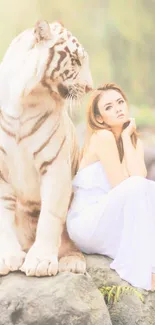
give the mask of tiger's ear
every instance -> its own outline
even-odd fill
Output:
[[[62,21],[55,21],[62,26],[63,28],[64,26],[64,25]]]
[[[37,23],[35,25],[34,29],[34,33],[36,41],[37,42],[43,41],[44,40],[48,40],[52,39],[52,34],[50,28],[50,27],[47,21],[41,20],[42,21],[37,21]]]

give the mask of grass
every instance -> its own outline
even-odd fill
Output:
[[[115,286],[104,286],[100,288],[99,289],[102,294],[103,295],[105,300],[107,304],[111,303],[115,303],[120,300],[120,296],[123,294],[133,294],[137,296],[141,301],[142,302],[144,303],[144,299],[142,294],[136,289],[132,287],[128,286],[117,286],[113,285]]]

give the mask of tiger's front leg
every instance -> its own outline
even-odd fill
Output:
[[[37,230],[36,235],[36,239],[33,245],[30,249],[26,256],[25,261],[21,268],[21,271],[25,272],[27,276],[37,276],[56,275],[58,271],[58,256],[59,248],[61,244],[61,236],[63,229],[67,212],[71,191],[71,172],[69,167],[67,161],[60,159],[60,164],[58,160],[51,165],[46,168],[41,170],[42,174],[41,181],[41,210],[38,222]]]
[[[80,273],[84,274],[86,271],[86,262],[84,256],[76,246],[72,240],[70,239],[65,225],[64,229],[63,230],[61,241],[61,246],[59,252],[59,272],[69,271],[70,272],[76,273]]]
[[[0,173],[0,177],[1,175],[0,182],[0,275],[4,275],[9,273],[11,271],[15,271],[19,269],[23,263],[26,254],[22,250],[17,238],[15,228],[15,214],[16,198],[14,194],[10,184],[6,181],[1,172]]]

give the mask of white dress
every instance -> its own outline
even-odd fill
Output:
[[[78,171],[73,181],[74,197],[67,218],[67,228],[70,237],[83,252],[90,254],[102,254],[110,257],[114,260],[109,266],[119,274],[121,278],[127,281],[134,286],[148,290],[151,290],[152,273],[155,273],[155,182],[138,176],[133,176],[128,178],[112,189],[109,183],[101,163],[98,161]]]

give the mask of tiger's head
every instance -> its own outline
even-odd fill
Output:
[[[9,113],[11,109],[11,106],[18,106],[19,100],[20,98],[28,95],[40,84],[52,96],[53,92],[62,99],[66,99],[69,98],[77,100],[81,98],[85,93],[92,89],[92,79],[89,66],[89,59],[87,53],[75,37],[60,23],[49,24],[45,21],[38,21],[34,28],[25,31],[15,38],[10,45],[0,66],[0,103]]]

